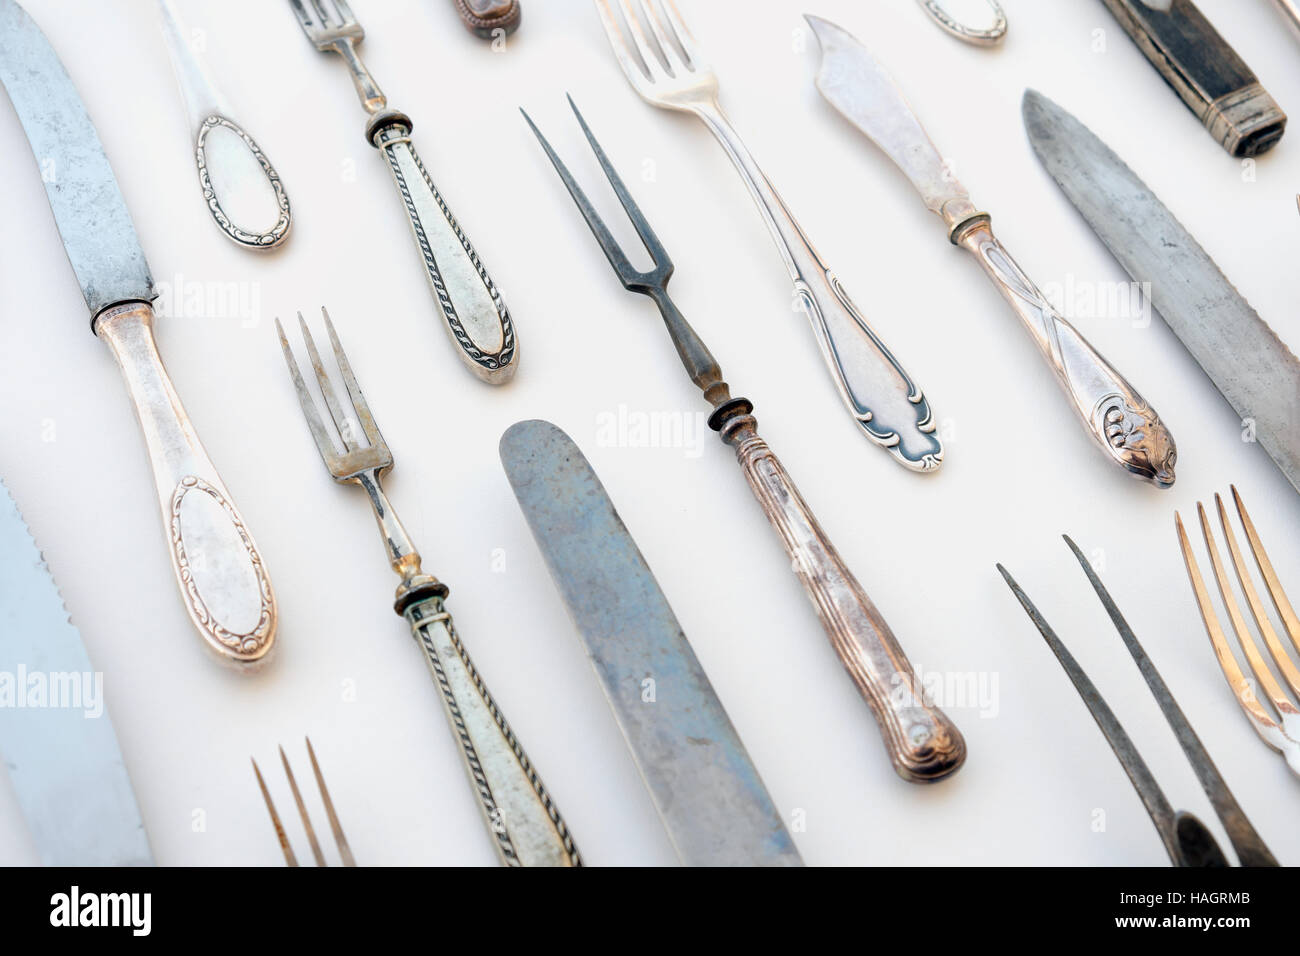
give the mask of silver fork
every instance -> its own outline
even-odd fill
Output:
[[[694,114],[712,131],[745,181],[794,281],[794,298],[811,323],[825,362],[846,406],[868,438],[889,450],[897,461],[915,471],[938,469],[944,455],[930,406],[920,390],[847,295],[834,273],[825,265],[722,111],[718,101],[718,81],[672,0],[619,0],[627,30],[621,27],[609,0],[594,1],[620,67],[639,96],[655,106]]]
[[[582,860],[557,807],[472,662],[444,605],[449,589],[434,576],[423,571],[420,556],[382,489],[381,478],[393,465],[393,457],[369,409],[327,312],[322,308],[327,334],[361,434],[345,413],[343,401],[325,369],[312,336],[300,313],[298,317],[307,352],[335,430],[331,433],[321,417],[278,319],[276,325],[283,353],[308,426],[328,470],[337,483],[358,483],[367,493],[382,534],[390,564],[400,578],[393,610],[406,619],[440,690],[444,709],[499,857],[507,865],[580,866]]]
[[[1300,777],[1300,710],[1279,684],[1251,634],[1233,590],[1203,506],[1198,501],[1197,510],[1210,562],[1228,619],[1256,680],[1250,681],[1241,670],[1218,617],[1188,539],[1180,516],[1176,514],[1176,530],[1189,578],[1205,626],[1221,668],[1233,692],[1258,735],[1271,747],[1282,754],[1292,772]],[[1300,700],[1300,673],[1269,619],[1233,532],[1221,497],[1216,493],[1214,501],[1239,585],[1269,654],[1292,693]],[[1287,597],[1235,486],[1231,487],[1235,507],[1259,571],[1292,647],[1300,654],[1300,620]],[[1277,715],[1276,721],[1257,696],[1256,681]]]
[[[327,818],[339,852],[342,863],[345,867],[355,867],[356,863],[344,834],[309,738],[305,738],[307,750]],[[327,864],[283,747],[279,747],[279,752],[282,764],[317,866],[323,867]],[[287,865],[291,867],[299,866],[262,775],[255,759],[250,758],[260,790],[265,802]]]
[[[424,264],[425,274],[459,358],[479,379],[499,385],[514,376],[518,355],[517,337],[511,315],[494,283],[423,164],[410,139],[413,123],[408,115],[388,107],[387,99],[359,56],[356,47],[364,38],[364,30],[345,0],[289,0],[305,34],[319,51],[338,53],[348,65],[358,96],[370,117],[365,130],[366,141],[383,153],[405,205],[412,234]]]

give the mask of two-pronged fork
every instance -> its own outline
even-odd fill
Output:
[[[299,313],[301,331],[320,390],[344,450],[340,452],[309,391],[278,319],[276,325],[283,353],[305,417],[325,465],[336,482],[359,484],[366,492],[376,516],[391,566],[401,578],[393,609],[407,621],[440,690],[442,702],[498,854],[506,865],[579,866],[582,861],[557,807],[472,662],[443,604],[449,588],[422,569],[420,556],[381,488],[381,477],[393,466],[393,457],[369,409],[327,313],[322,309],[328,335],[356,422],[344,411],[344,400],[331,383],[308,327]]]
[[[309,738],[305,738],[307,751],[330,827],[338,849],[342,863],[346,867],[355,867],[356,863],[340,824]],[[279,747],[279,753],[289,786],[301,819],[317,866],[327,866],[327,864],[283,747]],[[260,790],[268,810],[281,848],[289,867],[299,866],[256,760],[252,759],[252,764]]]
[[[358,55],[356,46],[364,37],[364,31],[345,0],[289,0],[304,32],[318,50],[338,53],[348,65],[359,97],[370,118],[365,131],[366,141],[383,153],[405,204],[412,233],[424,264],[427,278],[459,358],[477,377],[494,385],[506,382],[514,375],[519,350],[513,321],[497,288],[425,168],[410,139],[413,122],[406,114],[388,107],[388,101]]]
[[[683,366],[714,409],[707,422],[735,452],[748,484],[777,532],[839,658],[875,715],[896,771],[911,782],[933,782],[954,773],[965,761],[965,740],[948,717],[927,702],[908,659],[883,618],[825,534],[779,460],[758,433],[752,405],[746,398],[733,397],[716,361],[668,295],[667,285],[675,266],[571,100],[573,111],[622,205],[654,262],[651,270],[637,272],[576,181],[529,117],[525,116],[625,288],[651,298],[658,306]]]
[[[1233,692],[1257,733],[1271,747],[1282,754],[1293,773],[1300,777],[1300,710],[1275,678],[1251,634],[1232,589],[1204,507],[1198,501],[1197,510],[1209,558],[1225,610],[1256,681],[1246,679],[1223,631],[1189,541],[1180,516],[1176,514],[1176,529],[1187,572],[1203,620],[1221,668]],[[1262,603],[1233,532],[1221,497],[1216,493],[1215,502],[1230,557],[1243,594],[1273,662],[1295,696],[1300,699],[1300,671],[1279,638]],[[1300,654],[1300,620],[1286,595],[1255,528],[1234,485],[1231,490],[1237,512],[1256,563],[1292,647]],[[1259,686],[1279,717],[1276,721],[1256,695]]]
[[[898,462],[915,471],[938,469],[944,455],[931,410],[922,393],[873,329],[869,326],[835,276],[818,255],[721,110],[718,100],[718,82],[672,0],[620,0],[627,32],[619,24],[609,0],[596,0],[597,8],[617,60],[637,94],[655,106],[695,114],[715,135],[747,184],[793,279],[795,300],[809,318],[827,366],[850,413],[871,440],[888,449]]]

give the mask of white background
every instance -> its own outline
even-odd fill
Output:
[[[1238,484],[1293,595],[1300,598],[1300,500],[1166,327],[1086,312],[1076,323],[1159,410],[1179,442],[1178,485],[1161,492],[1109,466],[1075,422],[1027,334],[894,168],[815,93],[816,47],[793,0],[681,0],[683,10],[721,77],[724,107],[821,252],[930,398],[948,446],[941,472],[917,477],[861,438],[840,407],[805,319],[791,311],[789,281],[738,176],[700,123],[644,105],[624,82],[588,0],[527,0],[523,26],[500,54],[463,30],[449,0],[355,0],[367,61],[395,105],[411,113],[423,158],[506,295],[519,327],[523,364],[512,385],[489,388],[463,370],[445,339],[387,169],[363,138],[364,117],[342,63],[311,48],[285,2],[183,3],[237,116],[263,144],[286,181],[297,222],[286,249],[263,258],[236,249],[208,222],[193,172],[184,113],[151,1],[27,0],[95,118],[158,281],[205,295],[239,282],[256,309],[174,308],[158,322],[159,346],[192,418],[255,534],[278,591],[279,656],[255,677],[223,670],[193,634],[172,580],[144,450],[113,359],[94,337],[16,116],[0,106],[0,471],[38,538],[98,668],[158,863],[279,865],[282,861],[247,760],[261,762],[300,856],[307,849],[275,756],[280,742],[308,782],[302,735],[311,734],[357,859],[364,864],[491,864],[494,859],[425,663],[390,607],[394,584],[362,494],[328,479],[305,427],[276,345],[271,319],[329,307],[398,463],[387,488],[432,570],[452,586],[451,606],[470,651],[552,791],[590,864],[672,864],[675,857],[497,461],[497,438],[512,421],[540,416],[562,425],[586,452],[647,557],[769,788],[809,864],[1164,864],[1166,857],[1129,783],[1068,681],[993,568],[1001,560],[1020,580],[1112,703],[1172,800],[1222,831],[1159,711],[1060,535],[1070,532],[1089,553],[1256,826],[1283,863],[1300,863],[1296,780],[1252,732],[1220,675],[1192,599],[1173,534],[1173,514]],[[897,77],[921,119],[1021,264],[1042,285],[1088,287],[1127,279],[1034,159],[1019,121],[1021,91],[1034,86],[1076,113],[1143,175],[1283,338],[1298,342],[1295,136],[1258,161],[1252,179],[1209,138],[1097,1],[1006,0],[1011,35],[998,51],[971,48],[941,33],[913,2],[822,0],[816,11],[857,34]],[[650,303],[623,291],[515,109],[524,105],[588,185],[595,166],[562,96],[571,91],[679,266],[673,292],[740,392],[754,399],[762,430],[920,669],[997,680],[996,717],[951,707],[970,745],[966,768],[933,788],[896,778],[867,708],[842,670],[730,454],[708,432],[693,449],[628,447],[599,441],[601,416],[702,410]],[[1300,110],[1300,44],[1267,0],[1200,2],[1283,106]],[[37,860],[10,789],[0,784],[0,862]]]

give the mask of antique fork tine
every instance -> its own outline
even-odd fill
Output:
[[[716,137],[747,186],[793,280],[795,302],[809,319],[825,364],[848,411],[867,438],[886,449],[902,465],[917,472],[938,469],[944,456],[931,409],[923,394],[849,298],[836,276],[823,262],[722,111],[717,98],[718,83],[679,12],[669,0],[618,0],[622,21],[609,0],[594,0],[599,18],[617,60],[628,81],[643,99],[655,106],[695,114]]]
[[[708,423],[733,450],[751,489],[779,537],[837,655],[875,715],[896,771],[911,782],[933,782],[958,770],[966,756],[965,741],[947,716],[925,702],[924,695],[908,692],[918,686],[912,667],[889,627],[826,536],[779,460],[758,433],[750,401],[732,396],[717,361],[668,295],[667,286],[674,268],[669,257],[571,98],[569,103],[611,185],[653,261],[652,270],[636,271],[580,186],[525,111],[524,116],[624,286],[655,301],[685,370],[713,408]]]
[[[312,853],[318,867],[323,867],[327,865],[318,841],[308,813],[286,755],[281,745],[279,752],[293,798],[305,830]]]
[[[323,804],[343,865],[352,867],[356,866],[355,860],[347,840],[343,832],[333,803],[321,771],[310,739],[305,737],[306,747]]]
[[[388,562],[401,579],[395,595],[394,611],[405,619],[439,689],[441,702],[499,860],[508,865],[580,866],[582,859],[552,798],[468,655],[444,603],[449,588],[422,568],[421,557],[383,490],[381,478],[393,466],[393,457],[373,417],[327,312],[322,308],[327,331],[350,401],[368,443],[363,446],[343,435],[346,451],[338,452],[308,388],[278,320],[276,324],[288,369],[309,427],[330,475],[340,483],[358,483],[366,492],[384,540]],[[303,337],[323,395],[340,433],[348,430],[342,399],[327,373],[304,322]],[[336,822],[328,796],[321,788],[333,829]]]
[[[1096,572],[1072,538],[1065,534],[1064,539],[1078,561],[1129,651],[1176,737],[1223,826],[1242,866],[1278,866],[1277,862],[1245,814],[1185,715]]]
[[[298,867],[299,864],[288,840],[287,836],[255,759],[250,758],[262,796],[269,812],[278,841],[286,860],[286,864],[291,867]]]
[[[1070,679],[1116,756],[1148,813],[1172,862],[1177,866],[1225,867],[1229,864],[1211,833],[1195,815],[1185,811],[1175,812],[1131,739],[1096,687],[1033,603],[1002,564],[996,567]]]
[[[350,452],[357,450],[360,446],[353,436],[353,430],[341,406],[337,395],[324,368],[314,340],[300,311],[298,317],[299,325],[314,372],[327,408],[336,427],[336,432],[343,443],[346,450]]]

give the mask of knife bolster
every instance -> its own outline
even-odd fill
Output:
[[[386,109],[372,116],[366,125],[365,134],[368,144],[378,149],[382,149],[387,146],[400,141],[394,138],[389,138],[382,143],[377,139],[380,133],[392,127],[403,127],[402,137],[409,143],[409,136],[413,128],[413,122],[407,114],[394,109]]]
[[[1279,141],[1285,130],[1287,117],[1269,93],[1257,82],[1220,97],[1208,104],[1203,120],[1205,128],[1234,157],[1252,157],[1266,152]]]
[[[949,238],[953,245],[960,245],[967,232],[974,227],[991,223],[991,215],[981,211],[968,199],[954,199],[944,203],[940,213],[949,230]]]

